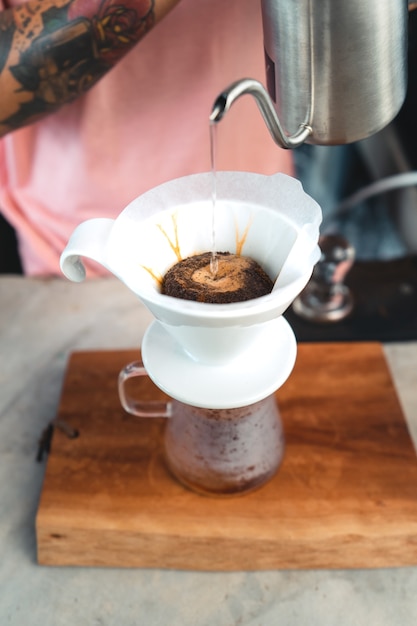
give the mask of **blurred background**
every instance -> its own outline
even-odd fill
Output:
[[[353,310],[345,318],[335,321],[321,322],[304,320],[291,311],[287,314],[299,340],[374,340],[389,341],[417,339],[417,50],[417,12],[410,12],[409,16],[408,91],[403,107],[393,122],[380,132],[368,139],[344,146],[312,146],[305,144],[294,150],[296,173],[307,193],[314,197],[322,207],[324,216],[322,234],[337,234],[343,236],[354,251],[354,261],[344,280],[353,298]]]

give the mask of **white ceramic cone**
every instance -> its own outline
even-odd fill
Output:
[[[151,190],[130,203],[115,220],[97,219],[86,221],[76,228],[61,256],[61,269],[70,280],[84,280],[82,257],[89,257],[102,264],[128,286],[148,308],[177,345],[178,350],[184,351],[194,362],[207,366],[222,366],[235,360],[268,333],[268,325],[276,322],[305,286],[320,255],[318,244],[321,210],[317,203],[304,192],[299,181],[283,174],[268,176],[238,172],[219,172],[216,177],[217,199],[214,214],[212,200],[212,175],[208,173],[194,175],[171,181]],[[248,301],[229,304],[208,304],[178,299],[161,294],[160,282],[165,272],[181,258],[212,250],[214,225],[216,250],[242,254],[256,260],[276,283],[270,294]]]

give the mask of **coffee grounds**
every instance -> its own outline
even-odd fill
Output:
[[[182,260],[169,269],[163,278],[161,290],[163,294],[183,299],[201,302],[223,304],[244,301],[259,297],[271,293],[273,286],[273,282],[259,264],[251,258],[224,252],[216,253],[218,265],[216,274],[211,271],[211,252],[206,252]]]

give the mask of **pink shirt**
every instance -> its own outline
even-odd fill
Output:
[[[209,127],[208,118],[215,97],[230,83],[242,77],[253,77],[265,82],[260,3],[254,0],[183,0],[180,4],[105,77],[87,94],[44,120],[10,134],[0,140],[0,210],[17,230],[24,271],[29,275],[60,275],[59,257],[76,225],[92,217],[116,217],[132,199],[166,180],[210,169]],[[271,174],[278,171],[293,174],[291,153],[278,147],[271,138],[254,100],[248,95],[237,101],[218,127],[217,166],[219,170],[241,170]],[[98,267],[92,273],[106,273]]]

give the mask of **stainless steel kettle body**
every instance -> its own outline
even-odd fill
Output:
[[[261,0],[266,64],[267,89],[259,82],[250,78],[238,80],[223,91],[215,100],[210,117],[212,124],[220,121],[236,100],[246,93],[255,98],[271,134],[278,145],[285,148],[294,148],[305,142],[323,145],[341,145],[367,138],[385,127],[396,116],[404,101],[407,87],[408,7],[407,0]]]
[[[306,143],[329,145],[350,143],[370,136],[384,127],[395,117],[404,101],[406,90],[407,29],[408,9],[407,0],[261,0],[266,62],[267,88],[282,126],[288,135],[294,134],[303,124],[312,128]]]

